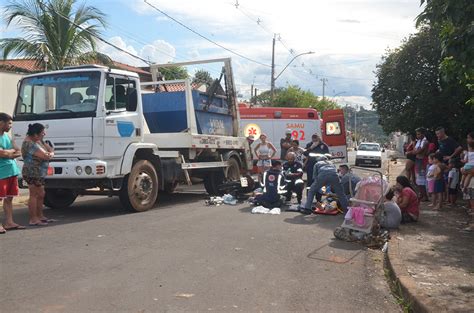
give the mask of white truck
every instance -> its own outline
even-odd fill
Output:
[[[123,206],[132,211],[146,211],[154,206],[160,189],[172,193],[179,183],[191,184],[202,179],[208,193],[217,195],[219,185],[229,180],[237,180],[252,166],[249,146],[245,137],[239,137],[239,113],[237,107],[236,96],[230,58],[192,62],[156,65],[150,67],[155,80],[159,75],[159,68],[170,66],[195,66],[208,63],[223,63],[221,78],[216,80],[205,92],[194,89],[190,80],[160,81],[141,83],[136,73],[94,65],[72,67],[59,71],[41,73],[25,76],[20,82],[14,116],[13,137],[20,146],[25,137],[29,123],[42,123],[46,129],[45,141],[54,146],[55,158],[50,162],[45,186],[46,190],[45,205],[54,208],[71,206],[78,195],[119,195]],[[20,186],[26,184],[20,178]],[[225,77],[222,87],[220,80]]]

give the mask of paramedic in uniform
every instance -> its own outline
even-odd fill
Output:
[[[307,188],[311,185],[313,181],[313,169],[315,162],[314,158],[310,158],[309,155],[310,153],[317,154],[329,154],[329,149],[328,145],[321,140],[318,134],[312,134],[312,141],[306,145],[305,151],[304,155],[306,156],[306,162],[304,168],[307,173]]]
[[[283,169],[286,185],[286,189],[287,191],[285,195],[287,201],[291,201],[292,192],[296,192],[298,204],[301,204],[302,193],[304,186],[304,182],[302,178],[303,172],[302,165],[298,162],[296,162],[296,154],[293,152],[288,152],[286,157],[287,161],[283,164]]]
[[[272,167],[267,171],[263,174],[263,194],[257,195],[254,200],[254,204],[263,206],[269,208],[280,207],[282,203],[280,196],[280,194],[284,192],[284,180],[283,176],[281,172],[281,162],[277,160],[272,160]]]
[[[329,161],[327,156],[323,155],[318,155],[314,157],[316,162],[314,166],[313,177],[314,179],[309,191],[304,207],[300,207],[301,213],[306,214],[312,214],[312,204],[315,195],[319,203],[321,200],[322,195],[319,190],[324,186],[330,186],[332,192],[336,194],[339,202],[344,211],[347,211],[348,201],[342,187],[337,171],[336,166],[330,161]]]

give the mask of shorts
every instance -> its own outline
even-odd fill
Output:
[[[18,180],[17,176],[11,176],[13,177],[3,178],[5,179],[0,179],[0,199],[11,197],[18,196],[19,192],[18,184]]]
[[[271,159],[267,159],[269,160],[258,160],[257,165],[259,167],[271,167]]]
[[[39,187],[44,186],[45,184],[45,179],[41,177],[33,177],[23,176],[23,180],[29,185],[33,185]]]
[[[467,188],[467,189],[463,194],[463,199],[466,200],[474,200],[474,188]]]
[[[463,166],[465,167],[463,167],[465,171],[469,171],[473,169],[474,167],[473,165],[467,164],[465,165]]]
[[[449,188],[448,190],[448,194],[451,195],[457,195],[458,191],[457,188]]]
[[[431,179],[432,180],[427,180],[427,191],[428,193],[432,193],[434,192],[435,180]]]
[[[434,189],[433,193],[440,193],[445,192],[445,183],[443,178],[442,178],[434,181]]]

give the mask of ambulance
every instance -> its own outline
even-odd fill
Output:
[[[240,129],[246,137],[252,136],[256,139],[252,146],[252,150],[259,141],[260,134],[265,133],[268,138],[267,140],[274,144],[277,151],[274,158],[278,159],[280,156],[280,139],[285,137],[286,130],[291,130],[292,139],[297,139],[300,143],[300,147],[305,148],[306,144],[310,142],[313,134],[318,134],[329,147],[330,153],[337,162],[348,163],[347,154],[346,133],[344,121],[344,114],[342,109],[329,110],[322,112],[322,119],[319,115],[317,110],[310,108],[267,107],[249,107],[245,104],[239,104],[240,120]]]

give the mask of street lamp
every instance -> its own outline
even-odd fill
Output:
[[[276,77],[273,76],[274,70],[274,69],[272,70],[271,85],[271,94],[272,100],[274,95],[275,82],[288,67],[295,59],[303,55],[313,54],[316,52],[309,51],[307,52],[301,53],[293,57],[291,60]],[[274,65],[273,66],[274,68]]]
[[[336,94],[332,96],[335,97],[342,94],[346,93],[346,91],[343,91]]]

